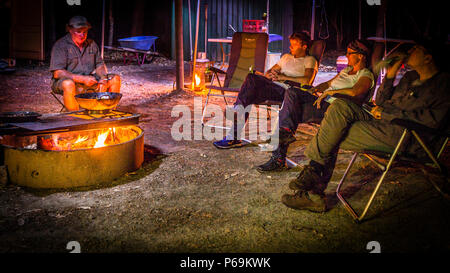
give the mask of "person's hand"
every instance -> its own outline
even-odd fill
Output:
[[[313,87],[309,89],[306,91],[312,95],[319,96],[319,94],[318,94],[320,91],[318,87]]]
[[[254,74],[262,76],[266,76],[262,73],[263,72],[257,71],[255,69]]]
[[[403,53],[397,53],[395,52],[388,57],[396,58],[396,62],[395,60],[391,65],[387,67],[386,76],[386,77],[391,79],[396,77],[396,75],[400,68],[403,64],[406,59],[407,55]]]
[[[320,109],[320,105],[323,99],[325,99],[328,95],[332,95],[331,91],[330,90],[328,91],[323,92],[313,104],[314,107],[314,105],[318,108],[316,109]]]
[[[278,74],[274,76],[273,79],[275,81],[282,81],[287,80],[287,77],[285,75],[281,74]]]
[[[85,84],[87,86],[91,86],[98,83],[94,76],[93,76],[87,75],[89,76],[84,76],[83,79],[83,84]]]
[[[383,110],[384,109],[380,106],[376,106],[372,108],[371,112],[372,116],[376,119],[381,119],[381,114]]]
[[[98,81],[98,88],[97,86],[98,92],[107,92],[107,91],[109,87],[109,86],[107,78],[105,78]]]

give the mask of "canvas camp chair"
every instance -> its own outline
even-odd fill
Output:
[[[447,144],[450,135],[448,123],[448,117],[447,120],[447,124],[443,128],[435,129],[427,127],[418,123],[407,120],[395,119],[390,123],[402,126],[404,129],[392,154],[382,153],[378,151],[369,151],[355,152],[352,157],[348,166],[336,189],[336,195],[347,211],[358,224],[364,218],[376,195],[381,185],[395,160],[402,160],[418,162],[422,164],[427,161],[410,156],[400,154],[401,148],[405,141],[407,135],[412,134],[414,138],[420,145],[423,149],[428,157],[431,161],[433,167],[437,168],[444,177],[447,177],[448,173],[445,165],[440,162],[439,159]],[[363,211],[360,215],[356,212],[340,193],[340,190],[350,170],[358,155],[363,155],[373,162],[383,171]],[[439,142],[431,141],[427,144],[420,135],[423,133],[427,133],[435,137],[439,137]],[[437,191],[443,195],[447,199],[449,199],[448,193],[445,193],[436,183],[431,180],[429,180]],[[388,159],[387,164],[383,164],[374,157],[382,157]],[[430,148],[432,143],[437,145],[434,150]]]
[[[309,55],[315,58],[319,66],[321,62],[326,46],[325,40],[314,40],[311,44],[309,51]],[[275,101],[270,101],[268,100],[256,105],[265,107],[269,110],[276,112],[278,114],[283,106],[283,102]],[[287,164],[291,167],[297,166],[297,164],[289,158],[286,158]],[[286,82],[293,87],[301,88],[301,84],[290,81]],[[271,129],[278,127],[279,117],[278,115]],[[317,74],[318,70],[316,70],[312,78],[312,83],[313,83]],[[260,144],[259,147],[265,147],[266,144]],[[278,106],[276,108],[273,106]]]
[[[58,96],[62,96],[62,94],[56,93],[52,90],[51,89],[50,93],[58,102],[62,107],[59,112],[67,111],[67,109],[64,104],[60,99],[59,97],[58,99]]]
[[[204,119],[208,103],[210,97],[223,97],[226,105],[228,105],[226,98],[237,98],[237,94],[247,75],[252,70],[262,72],[264,72],[268,47],[268,39],[269,37],[267,33],[255,33],[235,32],[233,35],[229,60],[229,65],[226,72],[220,69],[213,67],[209,67],[213,74],[210,86],[207,86],[209,89],[203,109],[202,114],[202,126],[205,126],[224,129],[229,129],[228,127],[206,124],[204,123]],[[223,85],[220,83],[219,74],[225,74],[225,79]],[[218,85],[219,86],[213,85],[214,79],[217,79]],[[212,90],[220,91],[220,94],[213,93]],[[226,92],[235,93],[235,95],[225,94]]]

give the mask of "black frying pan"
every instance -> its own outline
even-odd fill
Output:
[[[12,123],[27,122],[36,121],[39,116],[40,118],[41,114],[35,112],[27,111],[16,111],[14,112],[4,112],[0,113],[0,123]]]

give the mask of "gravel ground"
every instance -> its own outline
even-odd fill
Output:
[[[175,68],[173,61],[156,58],[152,64],[123,66],[119,60],[108,64],[109,71],[121,75],[123,96],[118,109],[141,113],[140,125],[145,131],[146,162],[140,170],[126,175],[106,185],[100,185],[86,189],[38,191],[8,184],[0,186],[0,252],[67,252],[66,246],[69,241],[79,241],[82,252],[298,252],[306,253],[349,252],[368,252],[366,246],[369,241],[379,241],[383,252],[414,252],[449,251],[450,204],[435,192],[428,180],[440,180],[437,176],[424,174],[420,168],[409,165],[400,165],[388,175],[368,214],[366,222],[355,224],[336,198],[334,192],[352,153],[340,151],[335,173],[326,192],[329,212],[319,214],[289,209],[280,202],[282,194],[290,192],[287,185],[290,179],[295,178],[301,166],[282,173],[259,174],[253,167],[266,161],[270,156],[254,144],[240,149],[219,151],[208,140],[176,141],[171,137],[171,126],[179,118],[170,116],[172,108],[177,105],[186,105],[193,110],[195,93],[189,92],[174,92]],[[32,110],[42,113],[59,112],[59,106],[49,93],[50,77],[47,66],[28,66],[19,67],[13,75],[0,75],[0,111]],[[358,159],[348,182],[344,187],[344,193],[356,209],[361,210],[376,182],[379,171],[365,159]],[[298,141],[290,147],[289,156],[299,163],[307,162],[302,150],[317,130],[318,125],[300,125],[296,135]],[[326,70],[319,73],[318,78],[325,80],[334,74]],[[217,104],[223,106],[223,100],[212,100]]]

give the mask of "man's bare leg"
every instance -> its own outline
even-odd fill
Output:
[[[119,75],[114,75],[108,82],[108,84],[110,87],[109,91],[112,92],[120,93],[121,80]]]
[[[75,98],[76,92],[76,86],[73,80],[68,79],[64,79],[62,83],[63,95],[64,104],[67,110],[70,111],[74,111],[79,110],[79,106]]]

